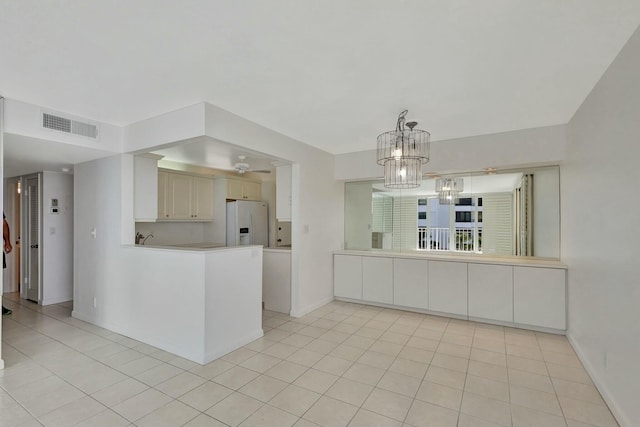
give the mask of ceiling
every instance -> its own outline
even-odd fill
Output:
[[[112,155],[113,152],[89,148],[12,134],[6,134],[4,140],[4,157],[3,174],[5,178],[20,176],[36,172],[47,171],[66,172],[73,172],[73,165]]]
[[[408,120],[415,120],[437,140],[567,123],[573,114],[640,23],[640,0],[455,0],[269,0],[187,0],[92,0],[0,0],[0,95],[106,123],[125,125],[199,102],[206,101],[303,142],[336,154],[374,148],[377,134],[394,128],[399,111],[409,109]]]
[[[175,162],[223,170],[235,170],[235,163],[244,163],[248,164],[250,170],[274,170],[274,165],[285,164],[285,162],[280,159],[252,151],[206,137],[202,137],[186,143],[154,151],[151,153],[163,156],[163,160],[169,160]],[[245,156],[246,158],[241,162],[238,156]]]

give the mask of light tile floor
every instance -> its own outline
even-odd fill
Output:
[[[0,372],[0,425],[4,427],[21,426],[241,426],[298,427],[321,426],[376,426],[427,427],[540,426],[553,427],[618,426],[565,337],[356,304],[333,302],[298,320],[278,313],[263,312],[264,337],[207,365],[202,366],[150,346],[70,317],[71,303],[40,307],[10,294],[4,298],[14,315],[3,317],[2,353],[7,368]]]

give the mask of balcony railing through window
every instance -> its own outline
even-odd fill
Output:
[[[482,228],[464,228],[456,227],[452,236],[450,228],[424,227],[418,227],[418,250],[445,251],[454,251],[482,253]]]

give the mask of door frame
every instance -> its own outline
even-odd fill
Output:
[[[42,173],[36,173],[20,177],[22,181],[21,204],[21,258],[20,262],[21,280],[21,287],[20,298],[27,299],[27,293],[28,287],[25,279],[29,273],[30,249],[28,229],[29,221],[28,197],[26,189],[28,189],[27,183],[29,179],[37,179],[38,196],[37,200],[38,204],[37,215],[37,227],[39,235],[39,241],[37,254],[38,268],[38,276],[37,303],[42,304],[42,231]]]
[[[21,215],[21,194],[17,194],[18,184],[21,180],[20,176],[12,178],[7,178],[6,183],[4,197],[4,213],[8,215],[6,219],[9,226],[11,237],[11,244],[13,247],[11,254],[7,255],[7,264],[6,275],[4,275],[7,280],[4,284],[7,288],[6,292],[18,292],[21,274],[21,267],[19,263],[21,256],[21,250],[16,243],[21,235],[20,223]]]

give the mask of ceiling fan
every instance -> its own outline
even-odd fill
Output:
[[[246,156],[242,155],[238,155],[238,160],[240,161],[234,164],[234,168],[239,174],[243,174],[247,172],[260,173],[271,173],[271,171],[266,169],[251,169],[249,164],[245,162],[246,158]]]

